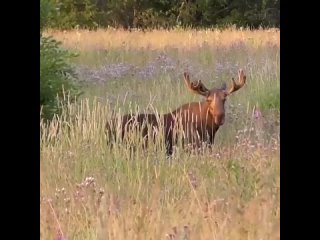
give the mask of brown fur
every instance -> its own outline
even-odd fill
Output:
[[[143,138],[143,145],[146,149],[148,142],[148,134],[150,126],[153,134],[153,140],[155,139],[155,135],[156,131],[159,127],[159,122],[158,120],[160,116],[155,115],[157,114],[152,114],[146,113],[148,114],[139,113],[141,114],[127,114],[121,117],[120,122],[120,137],[122,141],[126,140],[125,138],[129,132],[136,131],[140,131]],[[108,137],[108,140],[111,144],[117,140],[117,134],[116,132],[118,121],[116,118],[112,118],[112,120],[106,123],[105,132]]]

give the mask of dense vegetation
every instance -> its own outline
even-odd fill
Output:
[[[49,36],[43,36],[43,32],[46,28],[52,15],[54,6],[48,0],[41,0],[40,3],[40,102],[41,116],[46,119],[51,119],[56,114],[61,113],[61,106],[67,103],[64,99],[72,102],[80,93],[77,88],[75,80],[76,80],[76,74],[68,61],[77,55],[61,48],[61,42],[57,41],[53,38]],[[69,100],[64,96],[68,96]]]
[[[52,0],[57,4],[56,13],[49,26],[65,29],[73,28],[77,26],[81,28],[113,27],[132,28],[141,28],[145,29],[162,27],[163,28],[170,28],[179,26],[186,27],[221,27],[232,24],[239,27],[244,26],[249,26],[255,28],[260,26],[269,27],[280,27],[279,17],[280,13],[280,0],[179,0],[100,0]]]

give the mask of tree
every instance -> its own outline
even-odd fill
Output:
[[[61,110],[62,105],[68,103],[61,98],[65,94],[69,95],[69,100],[73,101],[75,97],[79,95],[80,93],[76,84],[76,75],[68,60],[76,55],[71,53],[68,51],[61,48],[61,43],[55,40],[51,37],[45,37],[41,34],[45,29],[48,23],[48,19],[53,16],[54,6],[50,0],[41,0],[40,3],[40,108],[42,111],[42,117],[46,119],[51,119],[54,114],[59,114]]]

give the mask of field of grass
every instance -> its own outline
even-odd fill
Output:
[[[253,31],[228,29],[224,31],[203,31],[187,30],[143,32],[126,32],[121,30],[75,31],[64,32],[50,31],[46,32],[63,42],[63,46],[81,54],[73,63],[85,93],[77,102],[65,107],[63,115],[47,126],[40,121],[41,133],[40,196],[40,234],[42,239],[55,239],[60,234],[66,239],[213,239],[221,240],[248,239],[280,239],[280,163],[279,159],[280,145],[279,127],[280,101],[280,60],[279,31],[274,29]],[[200,96],[194,95],[186,89],[182,76],[183,70],[189,70],[192,79],[200,79],[208,88],[218,86],[224,82],[230,84],[232,77],[237,77],[238,68],[243,68],[247,76],[247,85],[230,97],[226,103],[226,122],[217,133],[213,151],[206,150],[202,155],[189,154],[177,146],[172,160],[166,159],[165,150],[160,141],[150,145],[147,151],[142,150],[139,137],[131,140],[139,147],[133,154],[127,146],[119,145],[111,150],[107,145],[103,128],[112,111],[121,114],[131,111],[168,113],[186,102],[202,100]]]

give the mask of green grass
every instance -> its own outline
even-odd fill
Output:
[[[67,239],[170,239],[169,234],[176,235],[176,239],[279,239],[280,209],[279,115],[280,111],[279,88],[280,83],[279,68],[279,49],[268,46],[254,46],[248,43],[245,48],[201,46],[189,49],[168,47],[151,52],[147,49],[119,48],[108,53],[102,51],[98,46],[90,51],[78,49],[82,53],[75,64],[87,65],[91,68],[120,62],[143,66],[153,60],[162,51],[180,64],[173,71],[157,73],[148,79],[142,79],[134,75],[108,80],[104,85],[86,84],[84,97],[66,107],[62,116],[55,119],[49,126],[40,122],[41,131],[40,196],[40,233],[42,239],[53,239],[60,230]],[[133,110],[167,112],[187,102],[201,100],[201,96],[196,96],[187,90],[182,80],[183,62],[189,60],[191,78],[202,80],[209,88],[218,85],[225,81],[230,84],[231,77],[236,77],[237,72],[215,70],[218,63],[230,62],[230,65],[246,66],[247,85],[230,97],[226,103],[227,121],[218,132],[213,150],[208,149],[202,154],[189,154],[178,145],[173,158],[169,160],[165,158],[165,150],[160,137],[155,144],[151,143],[147,151],[143,151],[138,136],[133,136],[131,140],[137,147],[136,152],[131,152],[129,147],[119,144],[112,150],[108,147],[104,133],[104,123],[110,119],[112,110],[121,114]],[[257,120],[253,116],[256,109],[262,111],[262,117]]]

